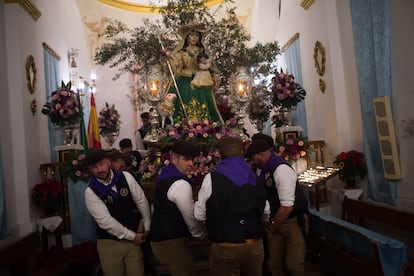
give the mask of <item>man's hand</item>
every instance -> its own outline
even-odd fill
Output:
[[[133,242],[137,245],[141,244],[145,242],[145,232],[143,233],[136,233],[135,237],[134,238]]]

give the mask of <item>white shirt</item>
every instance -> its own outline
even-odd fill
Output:
[[[91,188],[87,187],[85,191],[85,203],[88,210],[95,220],[99,227],[120,239],[134,240],[136,232],[130,230],[124,226],[114,218],[110,214],[108,209],[104,202],[99,198]],[[151,217],[149,204],[141,187],[130,173],[126,172],[122,172],[125,177],[131,192],[132,199],[138,208],[144,220],[144,226],[146,231],[150,231]],[[116,184],[111,188],[116,192]],[[111,169],[111,180],[113,177],[113,173]],[[109,183],[100,182],[106,185],[109,185]]]
[[[273,177],[281,206],[290,207],[294,205],[297,176],[294,170],[289,166],[285,164],[282,164],[277,167],[273,174]],[[266,173],[265,176],[266,180],[269,176],[269,173]],[[257,174],[260,175],[261,170],[258,170]]]
[[[212,188],[211,173],[208,173],[204,178],[202,184],[198,193],[198,199],[195,203],[194,210],[194,215],[196,219],[202,221],[206,221],[206,202],[210,197],[212,193]],[[263,214],[268,215],[270,214],[270,206],[268,201],[266,201],[266,202]]]
[[[172,184],[169,189],[167,193],[167,197],[171,202],[175,203],[177,207],[181,213],[186,224],[189,230],[193,237],[199,238],[203,238],[206,234],[204,230],[203,226],[201,222],[196,220],[194,216],[194,206],[193,193],[191,185],[186,181],[182,179],[179,179]]]

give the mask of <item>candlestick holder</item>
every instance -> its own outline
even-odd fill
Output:
[[[246,69],[242,68],[237,72],[235,80],[235,85],[233,88],[234,93],[233,93],[237,107],[236,117],[239,130],[239,136],[244,142],[250,138],[245,134],[244,129],[246,114],[246,108],[250,98],[251,82],[251,77],[246,73]]]
[[[166,85],[167,79],[163,73],[160,66],[152,66],[148,71],[146,75],[145,86],[146,98],[149,104],[150,108],[150,130],[148,134],[144,137],[144,141],[151,142],[158,142],[160,139],[159,132],[160,134],[160,116],[158,110],[160,102],[162,101],[165,95],[166,89]]]

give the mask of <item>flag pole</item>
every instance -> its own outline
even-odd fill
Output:
[[[173,72],[169,61],[167,56],[167,58],[166,60],[169,71],[169,72],[172,77],[173,82],[182,108],[183,110],[184,116],[187,120],[187,114],[181,95],[178,86],[176,82],[175,77]],[[159,37],[159,42],[164,53],[165,49],[162,42],[160,38]]]

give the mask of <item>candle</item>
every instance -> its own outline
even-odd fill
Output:
[[[158,92],[158,88],[156,82],[158,81],[151,81],[151,83],[150,92],[152,97],[156,97]]]
[[[243,97],[245,93],[245,89],[244,85],[240,82],[238,88],[238,95],[241,97]]]

